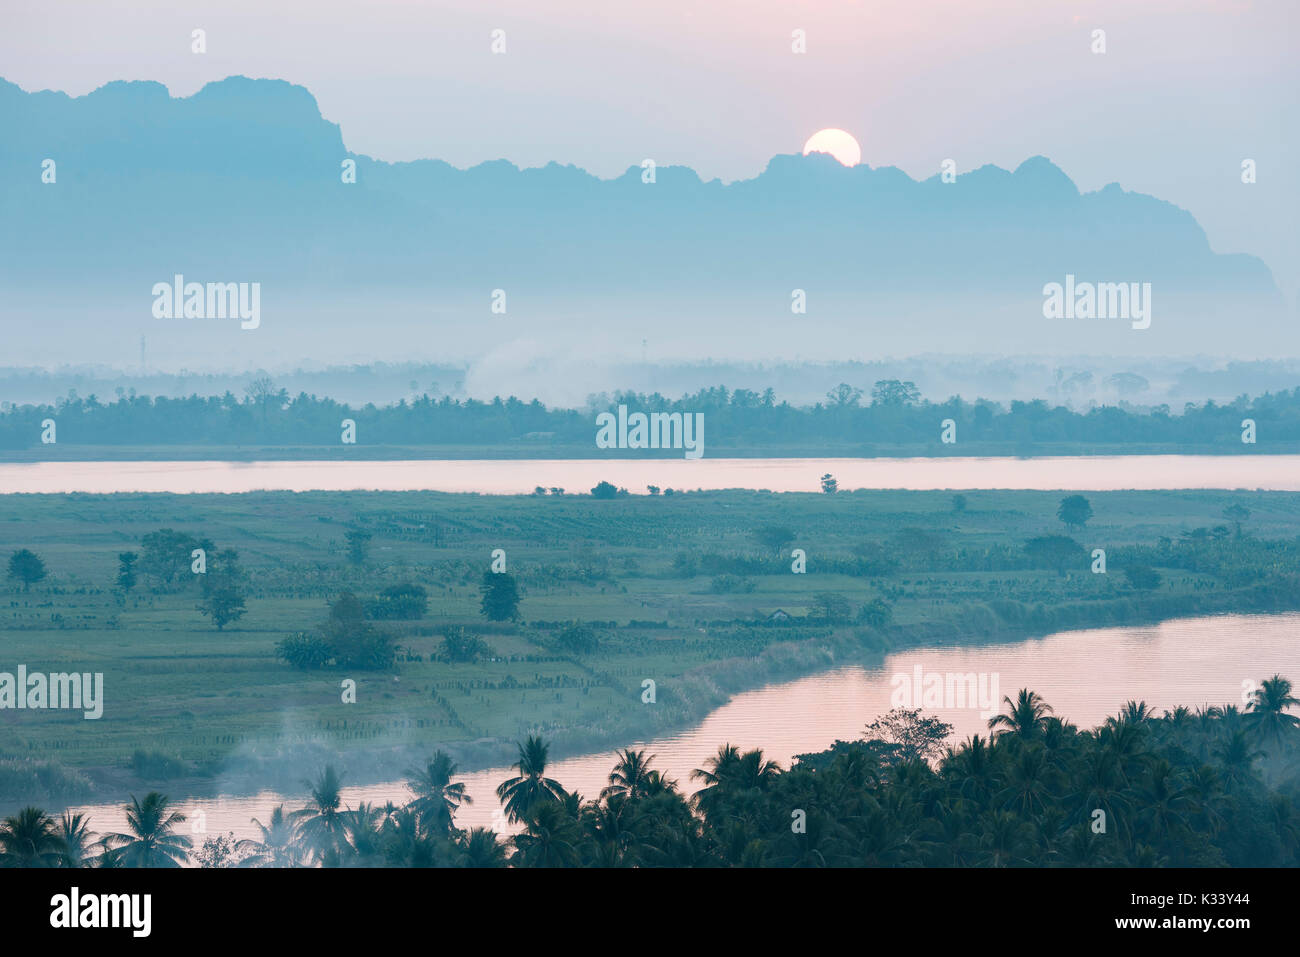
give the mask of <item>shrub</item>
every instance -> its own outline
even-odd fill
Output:
[[[328,642],[320,638],[303,632],[300,632],[282,639],[276,646],[276,655],[291,666],[303,670],[319,669],[329,662],[332,657],[332,650]]]

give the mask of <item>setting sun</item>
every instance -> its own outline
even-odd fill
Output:
[[[850,167],[858,165],[861,161],[861,149],[856,139],[850,134],[838,128],[828,128],[818,132],[808,139],[803,148],[803,156],[815,152],[827,153],[844,165]]]

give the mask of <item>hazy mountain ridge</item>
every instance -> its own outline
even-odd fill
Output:
[[[638,164],[610,181],[559,163],[524,170],[500,159],[462,170],[436,159],[392,164],[347,151],[341,128],[323,118],[311,92],[286,81],[229,77],[179,99],[154,82],[114,82],[82,97],[23,90],[0,80],[0,208],[9,227],[0,238],[10,309],[41,327],[88,345],[105,337],[89,314],[110,322],[115,349],[147,333],[166,355],[222,349],[281,360],[375,358],[473,356],[522,336],[538,344],[532,351],[627,353],[648,337],[664,357],[791,355],[868,358],[929,350],[1057,353],[1295,355],[1297,334],[1265,263],[1249,255],[1217,255],[1190,212],[1116,184],[1085,194],[1049,159],[1031,156],[1012,172],[987,164],[944,184],[938,175],[918,182],[897,168],[843,167],[828,156],[775,155],[759,177],[728,183],[704,181],[687,167],[660,166],[648,185]],[[192,281],[258,281],[263,287],[265,322],[252,338],[227,325],[153,319],[149,289],[179,272]],[[1152,328],[1135,332],[1125,320],[1044,320],[1042,287],[1068,275],[1083,281],[1152,283],[1154,307]],[[351,344],[331,341],[361,319],[369,333]],[[488,311],[494,288],[509,294],[506,317]],[[807,315],[790,311],[794,289],[807,291]],[[57,162],[57,184],[40,182],[45,157]],[[346,159],[356,161],[356,184],[340,181]],[[12,361],[29,360],[19,329]]]

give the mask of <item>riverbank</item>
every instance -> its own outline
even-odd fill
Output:
[[[1060,492],[866,492],[831,495],[732,491],[618,498],[449,495],[434,493],[258,493],[243,495],[0,496],[0,557],[25,548],[40,557],[47,575],[27,588],[12,582],[0,605],[4,669],[104,673],[105,716],[94,722],[64,712],[0,711],[5,757],[26,762],[45,804],[58,774],[30,769],[47,762],[74,770],[89,793],[121,795],[146,789],[213,793],[282,782],[294,790],[327,759],[348,766],[355,780],[384,780],[437,749],[454,750],[463,767],[495,767],[514,759],[514,742],[537,730],[553,741],[556,755],[584,753],[688,727],[738,692],[844,664],[877,662],[892,649],[1008,641],[1058,631],[1216,614],[1293,610],[1300,592],[1300,497],[1289,493],[1165,492],[1088,493],[1094,515],[1064,556],[1038,552],[1025,543],[1065,532],[1056,518]],[[371,604],[389,588],[422,588],[427,606],[408,617],[374,619],[400,650],[391,670],[294,669],[276,656],[276,643],[295,632],[321,633],[329,604],[348,592]],[[235,551],[245,614],[218,631],[204,612],[205,591],[187,559],[168,582],[151,551],[166,528],[182,543],[204,541],[210,555]],[[499,549],[520,593],[519,622],[484,620],[480,586]],[[460,629],[483,644],[470,661],[447,658],[443,637]],[[130,549],[141,555],[130,590],[121,588],[119,557]],[[563,645],[572,622],[586,629],[580,648]],[[644,681],[655,681],[655,704],[643,702]],[[765,543],[774,529],[788,540],[778,550]],[[1104,574],[1091,553],[1100,545],[1108,556]],[[341,693],[344,680],[356,681],[355,703]]]

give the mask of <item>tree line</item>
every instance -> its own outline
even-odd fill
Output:
[[[724,745],[692,775],[694,794],[660,771],[645,750],[622,749],[601,793],[586,799],[547,775],[549,744],[534,735],[519,744],[515,772],[494,790],[504,817],[518,832],[456,827],[456,811],[473,800],[443,751],[405,774],[412,799],[404,804],[344,806],[341,775],[329,765],[310,781],[306,805],[290,812],[279,804],[250,840],[214,835],[197,847],[181,829],[187,818],[157,791],[126,805],[127,831],[95,836],[82,813],[51,817],[32,806],[0,822],[0,867],[172,867],[191,862],[205,867],[388,866],[419,867],[969,866],[1300,866],[1300,771],[1295,762],[1300,719],[1288,712],[1300,704],[1288,680],[1276,675],[1259,683],[1245,705],[1155,712],[1134,700],[1093,730],[1080,730],[1028,688],[1003,699],[1004,711],[987,721],[989,733],[947,746],[950,726],[917,710],[895,709],[868,725],[860,739],[796,757],[788,770],[755,751]]]
[[[1259,440],[1275,450],[1280,442],[1300,441],[1300,387],[1250,398],[1244,394],[1230,403],[1187,403],[1177,412],[1166,405],[1140,407],[1122,403],[1078,411],[1043,400],[998,402],[954,396],[939,402],[922,397],[913,382],[880,379],[869,390],[843,383],[828,392],[825,401],[799,407],[778,399],[775,392],[712,387],[671,399],[658,393],[618,392],[591,398],[585,410],[546,407],[538,400],[496,397],[489,401],[424,396],[384,406],[351,406],[305,392],[294,396],[260,379],[242,398],[232,394],[175,398],[125,394],[109,402],[72,392],[54,404],[10,404],[0,407],[0,449],[40,448],[46,420],[56,421],[58,443],[88,445],[339,445],[343,419],[355,421],[359,445],[490,445],[532,440],[551,444],[586,445],[593,443],[594,414],[626,405],[630,412],[705,412],[708,416],[711,445],[761,447],[816,442],[938,445],[940,421],[953,419],[959,441],[1027,445],[1038,443],[1132,444],[1148,446],[1223,446],[1223,451],[1242,451],[1242,419],[1254,419]]]

